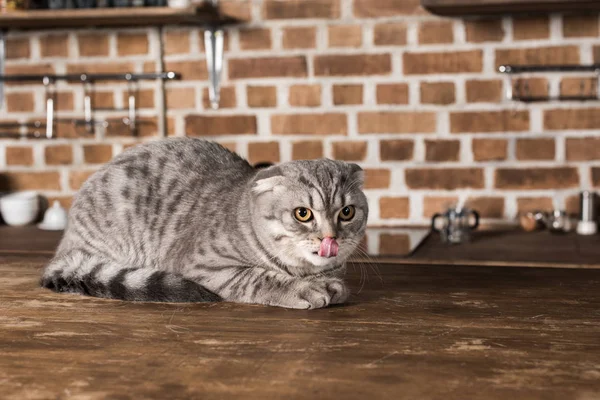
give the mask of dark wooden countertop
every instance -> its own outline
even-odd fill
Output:
[[[464,399],[600,399],[600,270],[573,269],[462,267],[387,264],[379,266],[379,277],[366,265],[370,277],[363,285],[357,265],[351,265],[348,278],[353,292],[348,305],[310,311],[302,311],[225,303],[199,304],[131,303],[49,292],[38,287],[39,272],[49,256],[0,256],[0,397],[8,399],[42,398],[131,399]]]

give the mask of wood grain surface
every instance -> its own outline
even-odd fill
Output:
[[[312,311],[299,311],[227,303],[197,304],[132,303],[53,293],[37,287],[40,270],[48,257],[1,256],[0,261],[0,398],[5,399],[366,399],[599,399],[600,391],[600,270],[380,265],[380,279],[371,271],[361,291],[360,273],[352,266],[348,279],[354,292],[348,305]]]

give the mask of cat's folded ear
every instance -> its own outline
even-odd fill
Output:
[[[272,191],[278,186],[280,186],[284,183],[284,178],[282,170],[277,166],[271,166],[273,167],[266,168],[259,171],[254,178],[252,190],[256,195]]]
[[[364,172],[362,168],[358,165],[354,163],[349,163],[350,171],[350,181],[358,187],[362,189],[364,184]]]

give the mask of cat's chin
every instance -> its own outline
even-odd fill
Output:
[[[339,255],[334,257],[324,257],[320,256],[315,252],[306,251],[304,254],[304,258],[312,265],[321,269],[326,269],[331,268],[341,263],[341,258]]]

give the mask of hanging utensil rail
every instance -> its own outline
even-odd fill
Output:
[[[506,87],[505,96],[508,101],[535,102],[564,101],[589,101],[600,100],[600,63],[585,65],[571,65],[567,64],[561,65],[500,65],[497,71],[506,75]],[[594,74],[595,84],[591,85],[586,85],[586,79],[581,80],[579,94],[573,95],[543,96],[531,95],[529,86],[527,81],[513,76],[521,74],[537,74],[540,73],[589,73]],[[512,82],[515,78],[517,80],[516,85]],[[550,92],[549,86],[547,91]]]

